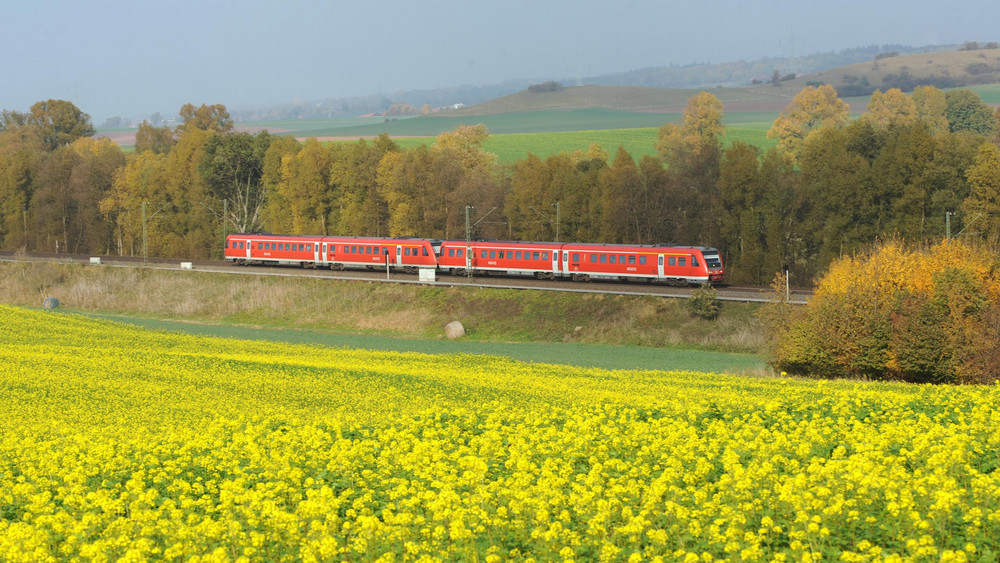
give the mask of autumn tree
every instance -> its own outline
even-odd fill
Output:
[[[144,120],[140,123],[136,134],[135,147],[135,152],[140,153],[145,151],[149,151],[159,154],[163,154],[168,153],[176,141],[174,133],[168,126],[158,127],[153,126],[149,121]]]
[[[602,208],[602,220],[599,242],[612,243],[638,242],[641,217],[645,212],[645,203],[649,200],[644,197],[644,186],[637,166],[633,158],[621,145],[609,167],[603,170],[600,177],[600,192]]]
[[[178,135],[188,129],[196,129],[226,133],[232,131],[234,124],[225,106],[221,104],[207,105],[203,104],[197,108],[192,104],[188,103],[181,107],[179,114],[182,120],[181,124],[176,127]]]
[[[683,240],[711,244],[717,224],[714,215],[716,205],[715,198],[722,145],[721,141],[723,112],[721,102],[713,95],[704,92],[689,99],[680,124],[666,124],[660,128],[656,147],[668,171],[671,196],[676,202],[682,202],[682,212],[665,218],[675,222],[675,234]]]
[[[111,246],[111,228],[103,219],[98,208],[99,203],[111,186],[115,171],[124,164],[125,158],[119,146],[107,139],[78,138],[69,145],[58,147],[39,160],[35,174],[35,188],[31,204],[35,210],[34,219],[39,238],[38,248],[60,252],[108,251]]]
[[[931,85],[916,87],[910,97],[916,108],[918,116],[932,134],[950,131],[948,121],[946,116],[947,104],[945,92]]]
[[[944,383],[985,383],[994,380],[999,361],[994,342],[1000,333],[997,323],[1000,298],[995,262],[986,251],[954,241],[945,241],[923,250],[912,250],[895,240],[858,254],[836,259],[819,281],[810,303],[780,322],[770,324],[775,366],[790,373],[814,377],[846,377]],[[766,314],[765,319],[781,319],[781,315]]]
[[[867,113],[861,117],[870,123],[876,131],[886,131],[892,126],[906,127],[914,123],[920,118],[914,101],[897,88],[893,88],[883,93],[879,90],[874,91],[867,106]]]
[[[384,133],[372,141],[362,139],[353,143],[338,143],[331,146],[331,166],[330,177],[338,196],[334,202],[336,218],[335,233],[358,236],[363,235],[386,236],[388,232],[388,224],[389,214],[386,202],[378,190],[377,176],[379,165],[385,155],[400,151],[399,146]]]
[[[27,248],[33,245],[34,229],[32,224],[30,203],[35,189],[34,174],[36,168],[35,163],[42,156],[46,149],[38,133],[23,126],[10,125],[7,129],[0,131],[0,248],[8,249]]]
[[[383,158],[378,171],[379,195],[385,199],[389,212],[389,232],[391,236],[410,234],[450,238],[463,236],[465,232],[465,207],[472,206],[488,210],[503,205],[503,192],[498,173],[495,156],[482,150],[481,145],[488,135],[484,125],[462,126],[450,132],[442,133],[431,147],[418,147],[402,153],[388,153]],[[502,209],[498,209],[497,218],[502,217]]]
[[[966,216],[966,222],[984,233],[985,238],[992,243],[1000,242],[1000,148],[990,143],[983,143],[980,148],[973,167],[968,170],[968,177],[971,187],[971,193],[962,206]]]
[[[847,123],[849,116],[849,106],[839,98],[836,91],[832,86],[826,84],[818,87],[808,86],[798,93],[793,100],[779,116],[767,133],[767,138],[778,139],[778,146],[783,150],[797,156],[806,138],[812,131],[825,127],[837,127]]]
[[[296,155],[302,148],[303,144],[291,136],[274,136],[264,156],[262,176],[262,183],[265,191],[264,204],[261,213],[261,222],[264,228],[270,232],[285,233],[293,233],[293,221],[291,209],[292,202],[286,199],[287,168],[286,163]]]
[[[336,217],[331,220],[330,213],[334,201],[338,194],[333,193],[330,176],[331,166],[331,158],[330,151],[324,147],[314,138],[309,138],[299,151],[283,157],[281,163],[281,180],[277,185],[275,191],[282,201],[291,220],[287,232],[294,234],[329,234],[329,222],[336,223]]]
[[[167,209],[167,195],[163,187],[167,182],[167,157],[149,150],[132,154],[125,165],[115,171],[111,187],[99,203],[98,208],[112,226],[112,240],[111,251],[122,256],[141,256],[143,252],[143,204],[146,203],[148,215],[152,215],[152,222],[147,221],[147,239],[153,239],[153,255],[160,255],[161,240],[160,227],[163,222],[160,214]]]

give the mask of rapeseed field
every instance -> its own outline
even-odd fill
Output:
[[[68,314],[0,307],[0,561],[725,561],[995,561],[1000,555],[1000,391],[997,386],[931,386],[754,378],[702,373],[605,371],[521,363],[494,357],[385,353],[198,337],[150,331]]]

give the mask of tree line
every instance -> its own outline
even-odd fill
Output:
[[[853,120],[832,86],[805,87],[767,132],[778,144],[768,151],[739,141],[724,145],[723,105],[707,91],[690,98],[680,121],[660,127],[655,155],[635,158],[621,147],[611,154],[599,146],[543,158],[533,155],[507,166],[481,147],[489,134],[484,125],[463,126],[438,136],[432,144],[402,150],[387,134],[371,140],[330,143],[235,130],[224,105],[183,106],[176,129],[144,123],[138,129],[134,152],[126,154],[110,140],[94,138],[89,116],[68,101],[50,100],[33,105],[28,112],[4,111],[0,117],[0,249],[198,258],[220,257],[225,233],[267,231],[284,233],[465,238],[467,212],[473,237],[617,243],[664,243],[703,244],[720,248],[732,282],[765,283],[787,265],[798,283],[807,283],[836,257],[855,252],[880,237],[893,235],[916,241],[942,239],[947,230],[996,242],[1000,235],[1000,114],[967,89],[944,92],[928,85],[907,95],[898,90],[875,91],[864,115]]]

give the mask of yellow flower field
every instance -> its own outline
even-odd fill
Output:
[[[521,363],[498,358],[383,353],[164,334],[67,314],[0,307],[0,561],[122,560],[427,561],[692,561],[996,561],[1000,554],[1000,389],[764,379],[682,372],[615,372]]]

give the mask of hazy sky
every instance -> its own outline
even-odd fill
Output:
[[[643,0],[478,0],[456,1],[342,0],[118,1],[0,0],[0,108],[26,112],[34,102],[52,98],[72,101],[98,125],[110,116],[143,117],[157,111],[173,117],[184,103],[224,104],[231,109],[276,103],[464,85],[492,84],[511,79],[543,80],[611,73],[653,66],[728,61],[831,51],[876,44],[923,45],[1000,40],[1000,1],[973,0],[957,3],[939,0],[764,0],[757,2],[710,0],[667,1]]]

